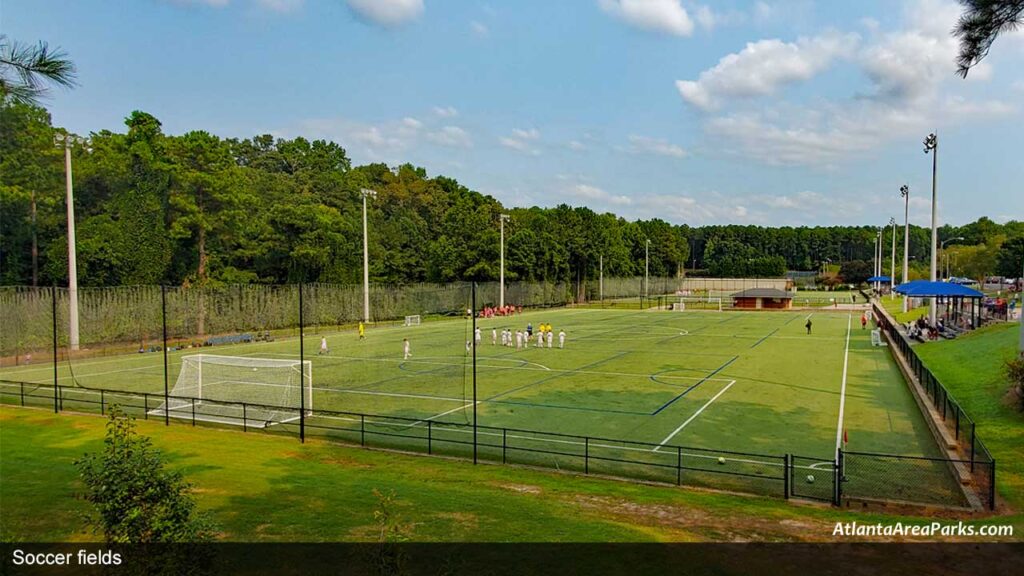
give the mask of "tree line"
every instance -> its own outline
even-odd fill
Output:
[[[651,276],[674,276],[695,269],[712,276],[779,277],[787,270],[815,270],[873,258],[875,230],[872,226],[791,227],[674,225],[659,219],[631,221],[615,215],[563,204],[552,208],[508,207],[443,175],[429,176],[425,169],[407,164],[392,168],[382,164],[353,165],[344,148],[335,142],[258,135],[247,139],[221,138],[202,130],[176,135],[165,134],[157,117],[136,110],[125,119],[125,132],[99,131],[72,147],[79,284],[85,286],[156,284],[205,286],[231,283],[360,282],[362,271],[362,188],[378,192],[368,201],[370,276],[374,282],[401,283],[497,280],[499,276],[499,214],[510,214],[506,227],[506,279],[575,282],[599,276],[642,276],[648,240]],[[54,145],[54,135],[64,135],[43,107],[8,99],[0,105],[0,285],[64,285],[67,277],[67,241],[63,149]],[[984,217],[963,227],[943,226],[940,238],[961,237],[957,265],[979,261],[993,273],[1001,267],[1000,246],[1009,239],[1008,272],[1016,257],[1011,249],[1024,243],[1024,224],[1012,221],[1002,226]],[[911,226],[910,257],[918,269],[927,265],[930,230]]]

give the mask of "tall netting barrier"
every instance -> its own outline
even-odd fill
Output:
[[[53,306],[52,289],[48,287],[17,287],[0,287],[0,368],[25,367],[44,365],[52,361],[53,350]]]

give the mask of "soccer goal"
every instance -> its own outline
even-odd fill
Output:
[[[420,315],[412,315],[410,316],[405,316],[404,326],[416,326],[420,325],[421,321]]]
[[[677,305],[673,307],[676,310],[707,310],[722,311],[722,297],[693,297],[681,296]]]
[[[304,406],[306,415],[312,415],[312,392],[311,361],[306,361],[196,354],[183,356],[181,370],[172,390],[168,401],[149,413],[163,417],[166,411],[171,417],[254,427],[266,427],[300,419],[300,407]]]

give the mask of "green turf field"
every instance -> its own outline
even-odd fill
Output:
[[[937,455],[937,450],[915,405],[886,349],[870,346],[869,331],[860,329],[858,312],[699,312],[556,309],[528,312],[510,319],[480,319],[483,341],[478,349],[477,410],[481,425],[653,443],[770,454],[790,453],[830,461],[842,430],[848,430],[849,449],[913,455]],[[318,356],[320,334],[306,334],[305,354],[312,364],[314,425],[319,409],[462,423],[472,420],[472,368],[466,342],[471,336],[469,320],[448,320],[407,327],[369,328],[362,342],[353,331],[325,334],[331,352]],[[60,363],[60,384],[163,394],[162,354],[146,353]],[[516,349],[491,344],[491,329],[551,323],[556,333],[554,347]],[[201,348],[202,353],[259,358],[297,359],[300,345],[297,338],[270,342]],[[42,364],[3,369],[0,379],[33,382],[43,387],[52,382],[52,366]],[[181,365],[180,357],[198,350],[170,352],[170,382],[173,387]],[[403,360],[402,338],[410,339],[412,358]],[[557,330],[567,332],[565,349],[558,349]],[[803,324],[810,317],[814,332],[808,335]]]

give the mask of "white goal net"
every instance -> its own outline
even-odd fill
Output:
[[[416,326],[420,325],[421,321],[420,315],[412,315],[410,316],[405,316],[404,326]]]
[[[687,310],[707,310],[722,311],[722,297],[702,297],[682,296],[673,308],[680,311]]]
[[[300,419],[300,407],[304,406],[307,417],[312,413],[312,392],[311,361],[306,361],[224,356],[207,354],[183,355],[181,371],[169,395],[169,401],[149,413],[163,417],[165,410],[172,417],[255,427],[264,427]]]

